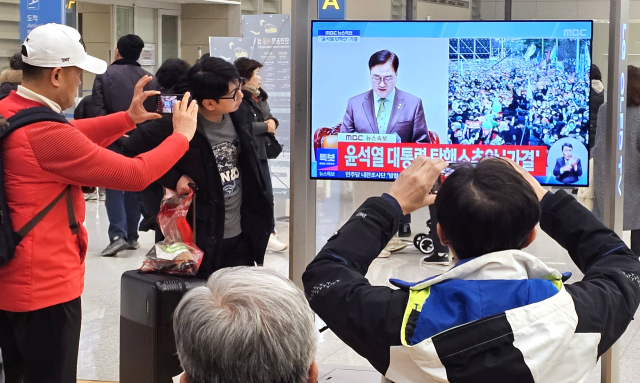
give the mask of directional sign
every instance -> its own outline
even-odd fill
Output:
[[[321,19],[338,20],[342,20],[346,19],[346,0],[318,0],[318,18]]]
[[[39,26],[49,23],[54,23],[65,24],[65,0],[20,0],[20,38],[23,42],[30,31]]]

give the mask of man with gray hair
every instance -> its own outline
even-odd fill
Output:
[[[251,267],[224,268],[212,274],[206,285],[192,290],[182,299],[174,313],[174,329],[179,359],[185,372],[181,378],[181,383],[221,383],[234,382],[257,383],[317,383],[318,373],[315,357],[317,338],[313,314],[303,292],[287,279],[270,270]]]

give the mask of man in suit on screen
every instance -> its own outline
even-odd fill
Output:
[[[562,145],[562,150],[563,156],[557,159],[553,173],[557,180],[565,184],[572,184],[577,182],[582,175],[582,168],[580,159],[573,156],[573,145],[567,142]]]
[[[387,50],[383,50],[373,54],[369,60],[370,78],[372,89],[349,99],[347,108],[341,128],[341,133],[395,134],[398,142],[425,143],[430,142],[422,101],[420,98],[396,88],[399,59],[395,54]]]

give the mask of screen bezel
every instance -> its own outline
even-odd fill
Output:
[[[514,23],[518,24],[531,23],[591,23],[590,34],[589,54],[591,63],[593,64],[593,38],[594,32],[593,28],[594,20],[561,20],[557,19],[555,20],[312,20],[310,27],[310,40],[309,81],[309,112],[308,128],[309,134],[309,138],[307,144],[309,148],[313,148],[314,131],[312,126],[313,102],[313,68],[314,56],[313,31],[316,24],[330,23],[334,24],[343,22],[353,24],[384,23],[392,23],[390,24],[403,23],[413,24],[420,23],[466,23],[470,24],[491,23]],[[393,182],[396,180],[390,179],[376,179],[314,176],[313,177],[311,155],[316,156],[314,152],[306,159],[308,161],[309,179],[314,180],[358,181],[365,182]],[[586,185],[576,185],[554,184],[540,182],[542,186],[547,186],[557,188],[575,188],[590,187],[589,175],[593,170],[589,165],[587,160],[587,168],[589,172],[586,177],[587,181]],[[588,158],[591,158],[591,147],[594,143],[589,142],[586,146]],[[590,109],[591,101],[591,91],[587,97],[587,108]],[[591,129],[590,126],[586,136],[588,136]]]

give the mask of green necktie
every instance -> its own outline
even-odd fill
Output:
[[[385,105],[386,99],[381,97],[380,102],[380,106],[376,117],[377,119],[377,123],[379,130],[381,134],[385,134],[386,133],[386,129],[387,127],[385,121],[385,112],[386,110]]]

